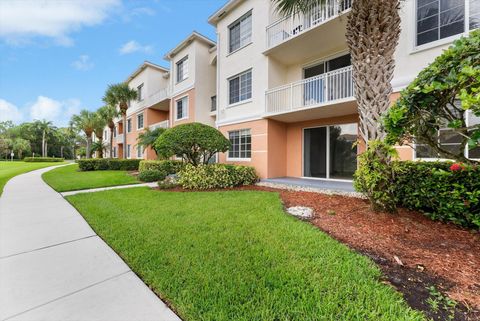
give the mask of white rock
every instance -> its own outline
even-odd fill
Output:
[[[292,215],[297,217],[305,219],[312,218],[313,216],[313,209],[309,207],[297,206],[293,207],[291,207],[287,208],[287,212]]]

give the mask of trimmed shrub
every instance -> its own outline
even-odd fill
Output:
[[[63,162],[64,160],[64,158],[46,157],[26,157],[22,160],[25,162]]]
[[[469,227],[480,229],[480,167],[450,162],[436,162],[400,161],[393,164],[395,175],[394,184],[398,205],[423,212],[432,219],[445,221]]]
[[[144,170],[139,173],[138,178],[140,181],[147,182],[162,181],[166,178],[167,174],[167,173],[161,170],[149,169],[148,170]]]
[[[203,164],[195,166],[188,164],[180,171],[178,183],[184,188],[189,189],[201,189],[199,190],[218,188],[224,188],[254,184],[258,179],[254,168],[247,166],[228,165],[222,164]]]
[[[157,170],[165,172],[167,175],[170,174],[174,174],[180,171],[183,165],[184,164],[180,161],[170,160],[144,160],[140,162],[139,167],[139,171],[142,172],[148,170]]]
[[[76,161],[78,162],[80,171],[108,170],[127,170],[129,171],[138,170],[139,164],[141,160],[139,159],[114,159],[110,158],[108,159],[82,159]]]

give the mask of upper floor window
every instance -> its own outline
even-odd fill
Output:
[[[212,96],[211,99],[211,112],[212,112],[216,111],[217,107],[217,96],[215,95],[216,96]]]
[[[176,101],[176,108],[175,115],[175,119],[178,120],[184,119],[188,117],[188,96],[186,96]]]
[[[177,83],[182,81],[188,78],[188,56],[186,56],[176,63],[176,79]]]
[[[143,129],[144,127],[144,117],[143,113],[138,115],[137,116],[137,129]]]
[[[438,40],[463,33],[466,31],[475,29],[480,27],[480,3],[476,0],[417,0],[416,3],[416,45],[418,46]],[[467,6],[467,1],[470,4]]]
[[[252,96],[252,74],[251,70],[249,70],[244,72],[229,79],[229,104],[233,104],[250,99]]]
[[[252,30],[252,16],[251,11],[233,23],[229,27],[229,53],[237,50],[245,46],[251,42]]]
[[[130,133],[132,130],[132,123],[131,119],[127,119],[127,133]]]
[[[143,94],[143,89],[144,85],[143,83],[137,87],[137,99],[138,101],[142,101],[144,99]]]

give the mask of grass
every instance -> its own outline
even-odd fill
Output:
[[[292,320],[423,320],[422,314],[409,308],[397,291],[379,281],[380,271],[372,261],[352,251],[313,226],[285,214],[279,196],[275,193],[252,191],[197,192],[161,192],[144,187],[74,195],[67,198],[82,214],[95,230],[160,297],[168,302],[184,321],[228,320],[257,321]]]
[[[34,170],[51,166],[56,165],[60,165],[63,163],[55,162],[50,162],[46,163],[38,162],[40,163],[18,161],[12,162],[4,161],[0,161],[0,195],[2,194],[4,186],[9,180],[15,176]]]
[[[83,172],[78,170],[78,164],[74,164],[74,165],[58,168],[51,171],[47,172],[42,175],[43,180],[54,189],[59,192],[87,189],[112,186],[133,184],[140,183],[136,178],[130,175],[125,171],[114,170],[88,171]]]

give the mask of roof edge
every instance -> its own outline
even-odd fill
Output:
[[[194,30],[183,40],[174,48],[164,55],[164,59],[166,60],[170,60],[174,56],[181,50],[190,44],[191,41],[198,40],[205,43],[211,47],[215,47],[216,46],[216,42]]]

